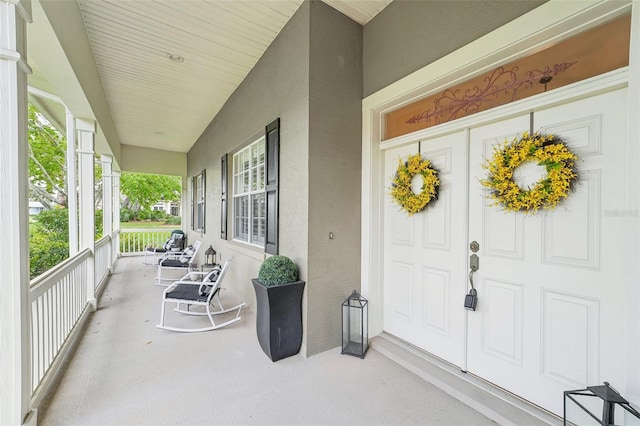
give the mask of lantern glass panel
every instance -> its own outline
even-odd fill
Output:
[[[565,401],[566,405],[566,414],[565,412],[566,425],[583,425],[588,426],[601,424],[601,422],[596,420],[577,404],[576,401],[578,402],[586,408],[592,413],[597,413],[598,417],[601,418],[603,402],[600,398],[588,397],[577,395],[571,395],[572,398],[567,397]]]
[[[626,409],[624,405],[614,404],[614,423],[603,423],[605,401],[586,390],[582,391],[572,391],[565,394],[565,425],[583,425],[587,426],[592,425],[601,425],[605,424],[625,426],[640,426],[640,418]]]
[[[367,303],[366,299],[360,297],[359,293],[355,292],[342,304],[342,353],[358,356],[363,358],[365,353],[368,348],[368,336],[367,323],[368,325]]]

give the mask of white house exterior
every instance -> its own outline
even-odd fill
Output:
[[[35,215],[39,214],[43,209],[44,211],[44,207],[41,202],[34,201],[29,201],[29,215]]]

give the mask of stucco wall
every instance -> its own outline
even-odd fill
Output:
[[[308,129],[309,23],[309,4],[303,4],[204,132],[188,154],[188,176],[192,177],[206,168],[206,233],[192,232],[188,221],[183,227],[188,230],[189,242],[200,238],[205,249],[210,243],[222,257],[223,262],[234,255],[234,264],[225,280],[230,292],[248,303],[248,309],[255,309],[255,298],[250,279],[255,278],[264,256],[263,250],[252,248],[246,245],[220,239],[220,159],[223,154],[236,151],[260,132],[264,133],[265,126],[277,118],[281,118],[280,139],[280,248],[281,254],[289,256],[299,265],[302,279],[306,279],[307,273]],[[232,218],[228,217],[230,230]],[[186,216],[190,220],[190,211]]]
[[[465,45],[544,3],[547,0],[491,1],[463,0],[422,1],[408,0],[395,0],[364,27],[364,45],[363,58],[364,80],[363,84],[365,97],[425,66]]]
[[[254,310],[255,300],[250,279],[256,277],[264,252],[237,242],[220,240],[220,157],[225,153],[232,153],[264,131],[264,126],[280,116],[280,123],[279,252],[298,263],[301,278],[307,282],[303,304],[304,334],[301,352],[305,357],[340,345],[340,304],[360,282],[360,194],[362,67],[362,27],[321,1],[310,1],[303,4],[203,134],[188,155],[188,177],[207,169],[206,235],[188,230],[189,240],[201,239],[205,248],[211,243],[224,259],[236,257],[226,285]],[[335,239],[329,240],[329,232],[333,232]]]
[[[360,286],[360,241],[361,143],[362,57],[362,26],[321,2],[312,2],[311,7],[310,46],[310,108],[309,149],[309,252],[306,300],[307,354],[311,355],[340,345],[341,316],[340,305],[344,299]],[[333,239],[328,238],[333,232]]]

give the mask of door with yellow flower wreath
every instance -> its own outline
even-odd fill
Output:
[[[528,114],[391,149],[385,150],[385,181],[396,174],[400,163],[419,151],[438,169],[441,186],[437,200],[418,213],[409,215],[386,193],[384,215],[384,327],[385,331],[561,416],[564,390],[579,389],[607,381],[624,392],[624,335],[618,324],[625,324],[625,287],[623,263],[624,218],[616,214],[624,204],[625,191],[626,121],[623,112],[626,101],[626,88],[543,109]],[[558,136],[576,157],[577,179],[566,199],[560,199],[555,209],[508,211],[483,183],[488,176],[487,163],[506,141],[520,140],[532,126],[535,131]],[[548,162],[540,166],[537,161],[524,161],[514,171],[513,179],[522,190],[536,187],[556,165]],[[478,255],[479,269],[471,274],[478,298],[476,311],[464,309],[465,293],[470,289],[470,255]],[[414,183],[414,192],[420,192],[420,181]],[[522,199],[513,206],[521,209]]]
[[[626,101],[626,88],[536,112],[470,130],[469,240],[478,242],[479,270],[472,275],[478,294],[478,309],[468,313],[468,371],[483,378],[557,414],[562,414],[563,390],[580,389],[607,381],[618,390],[624,390],[624,334],[616,331],[624,321],[625,292],[624,273],[620,260],[624,253],[620,243],[624,241],[622,218],[609,214],[624,205],[625,190],[626,122],[623,112]],[[567,197],[554,208],[535,212],[522,207],[524,192],[549,177],[549,168],[537,161],[525,161],[515,169],[514,180],[522,191],[514,199],[513,209],[522,208],[517,212],[510,211],[481,184],[488,171],[481,166],[492,159],[496,148],[503,154],[504,141],[522,140],[523,130],[529,129],[531,117],[535,131],[558,136],[577,157],[576,166],[578,177]]]
[[[422,212],[410,215],[393,201],[391,196],[386,196],[384,224],[385,230],[384,305],[384,327],[386,331],[460,367],[463,365],[465,352],[465,313],[461,306],[466,287],[466,248],[467,192],[467,143],[465,130],[448,135],[387,150],[385,154],[385,178],[396,175],[399,167],[404,168],[407,160],[420,152],[422,160],[430,161],[438,173],[439,186],[437,200],[431,200]],[[410,174],[415,174],[412,184],[414,193],[422,193],[423,180],[413,169]]]

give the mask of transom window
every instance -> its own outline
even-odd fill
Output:
[[[266,203],[265,188],[265,138],[261,137],[247,147],[233,155],[233,207],[234,227],[233,231],[234,239],[263,247],[265,243],[265,207]]]
[[[465,81],[387,113],[385,117],[385,140],[434,126],[545,92],[615,70],[629,65],[629,51],[631,18],[628,14],[574,36],[530,55],[505,64]]]

